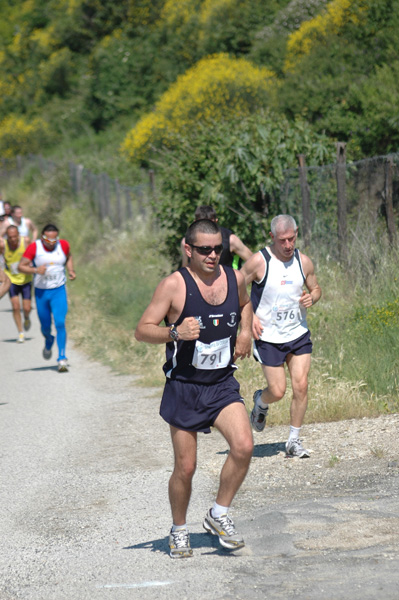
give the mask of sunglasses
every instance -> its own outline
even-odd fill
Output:
[[[192,244],[188,244],[193,248],[195,248],[200,255],[207,256],[211,254],[214,251],[216,255],[220,255],[222,253],[223,249],[223,245],[221,244],[217,245],[213,247],[209,246],[197,246]]]
[[[42,235],[42,239],[47,243],[51,244],[55,244],[59,239],[58,235],[55,239],[51,239],[44,235]]]

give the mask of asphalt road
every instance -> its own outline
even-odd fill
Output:
[[[219,469],[226,455],[226,444],[217,432],[200,437],[198,465],[188,520],[195,557],[185,560],[173,560],[168,556],[167,537],[171,522],[166,490],[172,463],[168,429],[158,414],[160,391],[135,387],[133,378],[118,376],[88,359],[68,344],[69,373],[57,373],[55,357],[46,362],[41,355],[43,344],[35,310],[25,344],[17,344],[8,296],[0,301],[0,446],[1,468],[0,509],[0,600],[37,600],[214,599],[355,600],[399,600],[399,470],[380,470],[345,487],[330,487],[327,482],[315,490],[307,489],[303,471],[315,465],[313,457],[289,470],[292,478],[291,494],[268,489],[269,453],[255,448],[256,464],[234,502],[233,515],[238,529],[243,532],[247,546],[234,554],[221,549],[216,539],[203,531],[202,520],[214,497]]]

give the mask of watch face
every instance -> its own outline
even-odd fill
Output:
[[[172,340],[177,341],[178,339],[178,335],[179,335],[177,330],[175,326],[171,326],[170,331],[170,338],[171,336]]]

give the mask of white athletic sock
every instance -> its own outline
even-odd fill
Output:
[[[299,436],[301,428],[297,428],[292,426],[290,426],[290,429],[288,441],[299,438]]]
[[[268,407],[268,404],[264,402],[263,403],[262,396],[259,396],[261,397],[257,400],[257,404],[260,408],[264,409]]]
[[[224,515],[228,513],[229,507],[227,507],[220,505],[215,501],[213,506],[211,510],[211,514],[214,518],[218,518],[222,515]]]
[[[185,524],[181,525],[177,525],[173,524],[172,527],[171,531],[173,532],[187,530],[187,525]]]

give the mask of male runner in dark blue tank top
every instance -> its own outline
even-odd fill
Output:
[[[191,492],[191,484],[196,465],[197,443],[197,432],[209,433],[212,426],[217,427],[229,444],[230,450],[221,472],[219,489],[214,505],[207,513],[203,525],[208,532],[218,536],[221,545],[233,550],[245,545],[228,513],[229,507],[247,472],[253,451],[253,440],[248,416],[234,375],[236,358],[250,357],[251,342],[252,308],[242,274],[229,267],[221,267],[218,262],[222,249],[222,238],[219,227],[215,222],[205,219],[196,221],[187,230],[185,250],[190,260],[189,266],[173,273],[159,284],[149,305],[138,323],[135,335],[138,341],[166,344],[166,362],[164,366],[166,381],[160,413],[170,426],[175,462],[174,470],[169,482],[169,493],[173,522],[169,538],[170,554],[174,559],[192,556],[186,519]]]

